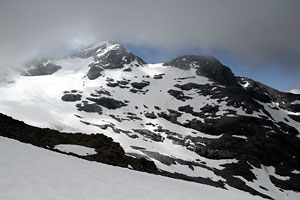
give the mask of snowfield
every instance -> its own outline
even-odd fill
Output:
[[[258,200],[263,198],[234,189],[225,190],[200,184],[173,179],[134,171],[126,169],[80,159],[39,148],[13,140],[2,137],[0,137],[0,199],[7,200],[30,200],[34,199],[45,200],[55,199],[58,200],[89,200],[94,199],[117,200],[138,200],[142,199],[147,200],[159,199],[166,200],[198,199],[199,200],[248,200]]]
[[[63,152],[69,153],[73,153],[78,155],[83,156],[96,154],[98,153],[94,150],[96,149],[91,148],[78,145],[62,144],[61,145],[57,145],[53,148],[59,150]]]

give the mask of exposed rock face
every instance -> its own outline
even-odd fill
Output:
[[[149,85],[150,85],[150,83],[145,81],[141,82],[133,82],[131,83],[132,87],[134,87],[136,89],[140,90]]]
[[[100,66],[95,65],[91,65],[89,70],[87,74],[88,78],[91,80],[97,79],[101,74],[101,73],[104,69]]]
[[[99,56],[96,61],[98,61],[97,64],[101,66],[105,69],[113,69],[122,68],[126,65],[128,65],[135,61],[136,61],[135,66],[139,66],[145,64],[146,64],[142,59],[134,55],[130,52],[125,49],[121,44],[116,44],[116,48],[108,52],[103,55]]]
[[[185,70],[189,70],[192,68],[196,69],[196,74],[200,76],[204,76],[209,78],[221,84],[229,85],[233,85],[237,84],[237,82],[234,75],[231,70],[227,67],[223,65],[215,58],[211,56],[181,56],[163,64],[166,66],[171,66],[179,68]]]
[[[95,103],[104,107],[108,109],[117,109],[127,105],[127,104],[121,101],[116,100],[112,98],[106,97],[102,97],[98,98],[86,98],[89,100],[95,102]]]
[[[153,78],[156,79],[163,79],[163,76],[166,74],[157,74],[156,76],[155,74]]]
[[[236,108],[241,107],[245,112],[250,114],[261,109],[263,109],[261,105],[256,101],[253,98],[247,91],[240,86],[236,85],[233,87],[230,86],[226,88],[214,85],[207,84],[203,85],[191,82],[184,84],[179,84],[173,85],[178,88],[185,91],[196,90],[197,90],[198,93],[205,96],[210,96],[210,98],[219,100],[220,101],[225,98],[227,99],[226,101],[226,105],[228,106],[232,106]]]
[[[154,113],[154,112],[149,113],[151,112],[146,112],[145,115],[146,117],[152,119],[156,119],[157,117]]]
[[[47,63],[47,60],[45,59],[41,59],[43,60],[32,60],[26,63],[25,66],[27,69],[23,73],[22,71],[21,75],[26,76],[35,76],[50,75],[54,73],[60,69],[61,69],[61,66],[56,65],[51,63]]]
[[[280,107],[293,112],[300,112],[300,104],[293,104],[293,102],[299,100],[299,96],[300,95],[291,93],[281,92],[275,89],[269,87],[261,83],[255,81],[251,79],[243,77],[237,77],[237,78],[241,84],[246,83],[249,85],[246,89],[248,94],[254,98],[262,102],[266,103],[277,102]]]
[[[164,138],[159,134],[156,134],[156,133],[146,129],[134,129],[132,130],[146,137],[147,138],[149,138],[154,141],[161,142],[162,142]]]
[[[103,44],[79,53],[74,56],[86,58],[85,57],[93,56],[94,58],[94,62],[89,65],[90,68],[87,75],[90,80],[94,80],[100,76],[102,71],[105,70],[117,69],[121,68],[125,68],[124,71],[130,72],[131,71],[131,67],[137,67],[142,66],[146,63],[141,59],[125,49],[123,45],[113,42],[109,42],[111,43],[105,43]],[[107,46],[113,46],[110,51],[106,51]]]
[[[179,100],[184,101],[189,99],[193,99],[191,98],[193,97],[185,96],[183,92],[179,90],[170,89],[169,91],[168,89],[168,93],[172,96]]]
[[[91,104],[85,103],[81,104],[78,104],[76,105],[79,111],[83,111],[91,113],[97,113],[101,115],[102,113],[102,108],[100,106],[95,103]]]
[[[65,94],[62,96],[62,100],[65,101],[69,102],[73,102],[81,100],[81,97],[83,97],[79,94]]]

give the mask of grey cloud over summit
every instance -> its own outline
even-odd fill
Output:
[[[160,1],[156,0],[151,1],[141,0],[106,1],[96,0],[26,0],[0,0],[0,70],[17,65],[19,60],[38,55],[52,56],[63,55],[71,49],[81,48],[96,41],[110,39],[140,45],[148,45],[169,50],[176,49],[186,46],[200,47],[208,52],[214,49],[228,51],[238,58],[252,61],[260,66],[279,63],[289,71],[299,71],[300,57],[300,0],[294,0],[199,0],[164,0]]]

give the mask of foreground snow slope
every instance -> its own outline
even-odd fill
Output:
[[[68,199],[76,200],[77,199],[103,199],[107,200],[114,199],[128,199],[132,200],[139,199],[161,199],[168,200],[185,199],[214,200],[221,199],[225,200],[242,199],[244,200],[249,199],[253,200],[262,198],[240,191],[233,189],[225,190],[199,184],[133,171],[126,169],[88,161],[53,152],[16,141],[2,137],[0,137],[0,199],[10,200],[53,199],[61,200]]]

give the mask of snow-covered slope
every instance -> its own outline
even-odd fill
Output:
[[[138,200],[143,199],[172,200],[193,199],[214,200],[225,199],[232,200],[245,199],[258,200],[263,198],[257,196],[253,196],[247,193],[231,188],[227,190],[220,189],[209,186],[143,173],[99,163],[92,162],[60,154],[2,137],[0,137],[0,199],[11,200],[28,200],[37,199],[42,200],[46,199],[75,200],[105,199],[106,200],[119,200],[123,199]]]
[[[154,161],[158,168],[181,176],[181,174],[191,177],[193,181],[210,184],[222,188],[231,186],[254,194],[283,200],[287,194],[299,196],[299,193],[288,192],[289,190],[300,191],[300,175],[292,172],[300,169],[299,133],[300,129],[300,96],[277,91],[247,78],[235,77],[231,71],[214,58],[209,56],[183,56],[166,63],[148,64],[125,49],[121,44],[108,42],[98,45],[92,46],[71,56],[55,60],[46,59],[34,62],[28,65],[22,75],[16,76],[15,81],[0,87],[0,112],[39,127],[48,127],[67,132],[103,133],[121,144],[128,156],[148,158]],[[276,171],[269,173],[269,167],[274,167]],[[260,180],[270,176],[269,181]],[[283,181],[280,177],[286,177]]]

